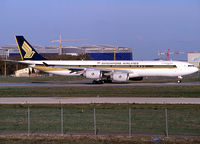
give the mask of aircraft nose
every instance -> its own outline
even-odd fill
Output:
[[[194,72],[200,71],[199,70],[196,66],[194,69]]]

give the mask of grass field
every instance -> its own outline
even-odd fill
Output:
[[[58,135],[32,135],[28,137],[27,135],[9,135],[5,137],[0,135],[0,144],[48,144],[96,144],[154,144],[152,143],[161,144],[196,144],[200,143],[200,141],[198,138],[190,137],[171,137],[167,138],[161,137],[157,137],[155,138],[160,138],[161,139],[160,143],[159,141],[152,141],[153,137],[154,139],[155,137],[147,136],[146,137],[142,136],[138,137],[116,136],[90,136],[70,135],[62,135],[64,136]]]
[[[165,106],[161,105],[74,105],[73,106],[65,105],[64,108],[64,129],[65,133],[73,133],[77,134],[84,132],[94,133],[93,108],[95,106],[96,108],[96,113],[97,129],[99,134],[120,134],[122,133],[128,135],[129,122],[128,107],[132,107],[132,126],[133,134],[145,134],[150,133],[156,134],[156,133],[164,135],[165,131],[165,125],[164,108],[167,107],[168,108],[168,112],[169,134],[180,134],[199,135],[200,131],[200,105],[183,105],[177,106],[169,105]],[[60,106],[30,106],[31,124],[31,133],[55,133],[59,134],[61,125],[60,120]],[[27,133],[27,107],[22,105],[16,105],[4,106],[6,105],[0,107],[0,129],[1,133],[12,132],[18,132]]]
[[[129,87],[131,86],[123,87],[32,87],[20,88],[22,87],[14,88],[1,88],[0,91],[0,97],[49,97],[53,96],[62,97],[200,97],[200,87],[198,86],[182,86],[176,85],[178,86],[165,86],[167,87],[161,86],[153,86],[144,86],[138,87],[140,86],[133,87],[135,86]]]
[[[69,77],[63,76],[47,76],[31,77],[11,77],[7,76],[9,77],[2,77],[4,76],[0,77],[0,83],[18,83],[33,82],[49,82],[64,81],[70,81],[79,80],[83,80],[86,78],[78,76],[74,77],[73,76]]]

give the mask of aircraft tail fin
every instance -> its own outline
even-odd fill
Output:
[[[37,53],[37,52],[26,40],[23,36],[15,36],[15,37],[18,47],[22,60],[46,60],[44,57]]]

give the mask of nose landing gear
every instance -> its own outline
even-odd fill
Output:
[[[176,82],[181,83],[183,78],[182,76],[178,76],[178,81]]]
[[[112,80],[111,79],[107,79],[103,80],[99,79],[100,80],[94,80],[93,79],[92,84],[101,84],[108,83],[112,83]]]

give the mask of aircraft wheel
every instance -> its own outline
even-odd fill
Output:
[[[178,81],[176,82],[181,83],[183,78],[182,76],[178,76]]]
[[[98,81],[94,80],[93,79],[92,84],[97,84],[97,82]]]
[[[104,84],[104,81],[103,80],[99,80],[99,84]]]
[[[102,80],[94,80],[93,79],[92,84],[103,84],[105,82]]]
[[[104,80],[105,83],[112,83],[112,80]]]

